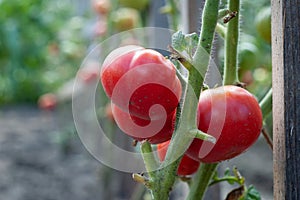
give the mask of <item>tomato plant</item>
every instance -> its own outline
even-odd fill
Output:
[[[196,172],[200,164],[199,161],[197,161],[189,157],[188,155],[184,154],[179,164],[177,171],[177,175],[181,176],[185,176],[190,175]],[[157,147],[158,156],[161,162],[165,159],[165,154],[166,156],[167,151],[170,141],[166,141],[166,142],[158,144]]]
[[[175,117],[176,113],[174,110],[169,116],[168,115],[164,124],[161,123],[162,119],[154,120],[147,120],[132,116],[131,117],[129,113],[123,111],[114,104],[112,104],[112,109],[113,117],[118,126],[122,131],[130,136],[136,140],[140,141],[145,140],[153,144],[157,144],[163,142],[164,142],[170,139],[174,130],[175,122]],[[146,126],[150,124],[154,124],[153,128],[149,127]],[[137,128],[134,124],[138,126],[143,128],[141,132],[141,128]]]
[[[233,85],[244,85],[239,79],[246,80],[250,84],[256,81],[252,77],[252,70],[257,67],[261,67],[260,57],[261,45],[250,40],[240,40],[239,36],[241,8],[240,10],[240,1],[228,0],[228,5],[220,6],[220,0],[206,0],[203,11],[200,35],[193,33],[184,34],[179,30],[172,36],[171,51],[172,63],[156,51],[137,46],[127,46],[119,48],[110,53],[105,59],[100,73],[102,85],[106,94],[112,103],[112,112],[115,122],[124,133],[141,142],[140,146],[147,173],[142,175],[134,174],[134,180],[143,183],[151,192],[153,199],[168,199],[170,190],[176,181],[175,171],[180,176],[190,175],[197,171],[194,178],[190,180],[190,190],[187,199],[202,199],[206,190],[209,185],[223,181],[233,182],[232,176],[227,175],[220,177],[216,176],[216,168],[219,162],[230,159],[246,151],[257,139],[262,129],[262,112],[256,98],[245,89]],[[209,70],[209,58],[211,53],[215,31],[224,39],[224,62],[220,67],[223,77],[222,87],[205,90],[204,78],[205,72],[216,73]],[[112,30],[123,31],[135,27],[132,16],[127,16],[130,10],[123,5],[120,0],[120,5],[114,5],[118,10],[108,15],[108,21],[113,22],[108,29],[108,34],[113,33]],[[177,3],[169,0],[166,4],[169,23],[175,30],[178,26],[177,13],[178,7]],[[240,197],[246,194],[247,188],[237,169],[234,178],[240,186],[239,190],[233,190],[229,196],[238,191]],[[152,148],[156,143],[160,162],[156,159]],[[184,67],[187,73],[176,72],[174,64],[178,67]],[[135,39],[131,44],[140,44]],[[145,17],[146,13],[139,13],[141,17]],[[185,83],[183,94],[181,83]],[[245,77],[245,72],[250,72],[249,76]],[[180,81],[176,75],[180,76]]]
[[[164,107],[167,115],[168,115],[174,111],[178,105],[181,94],[181,84],[176,75],[175,68],[173,64],[156,51],[135,46],[136,47],[123,47],[114,51],[109,54],[103,64],[101,71],[101,78],[102,84],[107,95],[112,98],[112,102],[124,110],[129,109],[130,114],[143,119],[150,119],[149,110],[152,105],[158,104]],[[153,113],[155,118],[158,119],[162,117],[162,113],[159,112]],[[118,90],[114,90],[117,84],[120,86]],[[116,96],[117,97],[113,97],[113,91]],[[127,93],[132,95],[128,97]]]
[[[236,86],[224,86],[218,88],[205,90],[201,94],[198,106],[198,111],[197,115],[198,119],[198,128],[203,131],[216,137],[218,139],[216,143],[207,155],[200,157],[200,150],[203,144],[203,140],[195,139],[187,151],[188,155],[203,162],[211,163],[218,162],[232,158],[240,154],[249,148],[257,139],[262,128],[262,114],[258,103],[254,96],[244,89]],[[220,134],[215,130],[221,130]]]

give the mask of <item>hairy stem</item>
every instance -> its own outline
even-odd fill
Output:
[[[199,42],[193,59],[192,66],[189,70],[188,84],[185,93],[181,116],[179,123],[170,143],[165,159],[157,173],[154,179],[155,183],[151,189],[154,200],[167,200],[176,178],[176,173],[179,162],[183,154],[195,136],[196,132],[190,132],[190,130],[197,129],[197,124],[196,119],[198,100],[203,85],[204,77],[208,67],[210,54],[215,30],[218,17],[218,10],[219,0],[207,0],[204,7],[202,19],[202,24]],[[208,177],[209,180],[212,175],[214,170],[210,170],[203,173],[198,173],[200,179]],[[197,187],[204,192],[208,186],[209,181],[202,183],[197,182]],[[201,168],[208,169],[210,165],[203,164]],[[216,167],[216,164],[212,165]]]
[[[239,28],[239,20],[240,4],[240,0],[229,0],[229,10],[232,12],[237,12],[236,16],[229,21],[228,24],[226,36],[225,41],[225,50],[224,71],[224,75],[223,84],[226,85],[231,85],[239,82],[238,77],[237,55],[238,50]]]
[[[148,141],[143,141],[141,144],[141,151],[145,165],[147,171],[149,175],[151,181],[155,176],[155,170],[158,169],[159,165],[157,161],[154,156],[151,145]]]

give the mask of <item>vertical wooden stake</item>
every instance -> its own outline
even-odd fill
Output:
[[[273,119],[274,125],[273,130],[274,152],[274,200],[281,200],[285,199],[290,200],[296,200],[300,199],[300,0],[271,0],[272,10],[272,55],[273,77]]]

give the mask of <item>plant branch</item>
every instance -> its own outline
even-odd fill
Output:
[[[240,0],[229,0],[229,10],[233,12],[237,12],[236,16],[229,21],[225,40],[225,50],[224,71],[224,77],[223,84],[226,85],[231,85],[239,82],[238,77],[237,55],[238,48],[239,28],[239,18],[240,4]]]
[[[270,88],[268,92],[264,97],[259,103],[259,105],[262,111],[263,118],[265,119],[272,110],[272,88]],[[266,130],[264,127],[262,130],[262,134],[264,137],[267,143],[271,149],[272,151],[273,149],[273,144],[272,139],[270,135]]]
[[[264,120],[268,114],[272,111],[272,88],[270,88],[266,95],[264,97],[259,103],[260,107],[262,111],[263,116]]]
[[[267,129],[263,128],[262,131],[261,131],[267,143],[272,151],[273,151],[273,143],[271,138],[269,134],[266,130]]]
[[[188,83],[184,97],[184,99],[181,116],[177,127],[170,143],[165,159],[160,168],[157,172],[154,180],[156,184],[153,185],[152,192],[153,198],[156,200],[167,200],[171,189],[175,181],[177,168],[182,156],[196,135],[197,134],[189,131],[197,129],[197,123],[196,118],[198,103],[198,99],[200,95],[200,92],[203,86],[204,77],[208,67],[210,54],[215,30],[218,17],[218,10],[219,0],[207,0],[204,7],[202,20],[202,24],[199,42],[190,67],[189,72]],[[204,193],[208,185],[210,179],[217,164],[207,164],[209,165],[202,164],[202,168],[206,171],[199,174],[199,178],[208,178],[207,182],[201,184],[198,182],[194,187],[200,188],[200,190]]]
[[[143,141],[141,144],[141,151],[145,165],[147,171],[149,175],[151,181],[155,176],[155,170],[157,170],[159,166],[159,165],[153,153],[151,145],[148,141]]]
[[[202,199],[213,175],[215,171],[218,164],[219,163],[207,164],[202,164],[201,162],[200,167],[195,176],[191,185],[189,194],[187,198],[187,200],[198,200]],[[204,184],[207,187],[203,187]]]

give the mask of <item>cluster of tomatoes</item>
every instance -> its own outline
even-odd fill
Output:
[[[109,54],[103,64],[101,71],[101,82],[106,93],[111,100],[113,117],[121,130],[136,140],[140,141],[146,140],[153,144],[157,144],[158,156],[161,161],[163,161],[174,130],[176,118],[176,110],[182,94],[182,85],[176,74],[175,66],[161,54],[156,51],[138,46],[126,46],[117,49]],[[199,100],[197,114],[199,131],[200,130],[214,136],[217,140],[215,144],[195,138],[183,156],[178,168],[177,174],[181,176],[190,175],[194,173],[198,168],[200,163],[213,163],[218,162],[232,158],[240,154],[250,147],[256,140],[260,133],[262,126],[262,114],[258,103],[254,96],[244,89],[236,86],[224,86],[216,88],[202,91]]]

